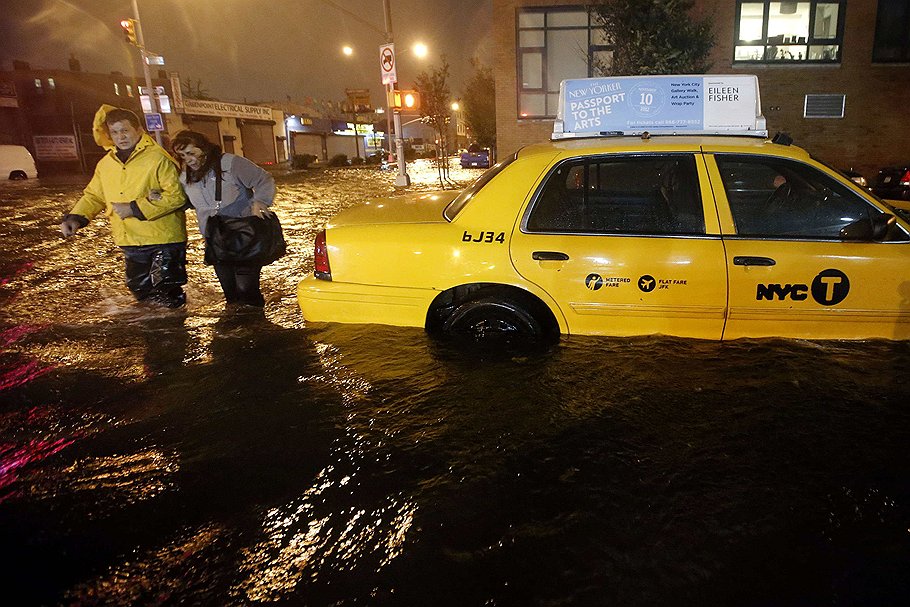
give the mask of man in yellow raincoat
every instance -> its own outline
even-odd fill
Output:
[[[109,218],[113,239],[123,252],[126,262],[126,283],[138,301],[149,301],[175,308],[184,305],[186,300],[182,287],[186,282],[186,233],[184,208],[186,197],[180,185],[176,163],[140,126],[139,118],[129,110],[103,105],[95,115],[94,134],[97,143],[109,151],[98,163],[92,179],[76,204],[59,226],[64,237],[70,237],[101,212]]]

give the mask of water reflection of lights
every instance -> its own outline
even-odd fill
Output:
[[[405,540],[415,518],[416,503],[400,495],[387,495],[370,505],[360,503],[347,509],[323,513],[325,503],[349,501],[359,485],[352,473],[345,474],[342,470],[361,471],[363,459],[375,450],[367,437],[349,426],[333,450],[338,464],[328,466],[317,474],[311,486],[295,501],[268,511],[262,521],[263,540],[243,551],[245,579],[232,592],[247,602],[280,600],[292,594],[300,583],[331,571],[352,571],[362,566],[377,572],[402,554]],[[318,376],[298,378],[300,382],[326,382],[339,392],[345,405],[352,407],[365,400],[372,387],[370,383],[346,367],[337,348],[328,344],[316,343],[315,347],[325,372]],[[330,496],[331,492],[342,492],[345,497],[340,499]],[[347,419],[352,420],[358,414],[352,409]]]
[[[224,538],[225,530],[215,525],[208,525],[201,528],[190,530],[165,546],[142,555],[130,554],[119,564],[111,567],[105,574],[75,587],[66,593],[66,597],[71,604],[91,604],[124,606],[169,604],[170,594],[181,584],[186,584],[188,572],[200,571],[219,558],[219,547]],[[197,583],[203,584],[206,582],[196,579]]]
[[[268,511],[263,522],[264,540],[243,551],[245,559],[240,569],[247,574],[243,582],[234,589],[234,593],[249,601],[270,601],[279,600],[290,594],[307,578],[316,579],[322,571],[354,570],[365,561],[374,562],[377,571],[385,567],[401,554],[406,536],[413,523],[416,506],[408,501],[387,495],[382,504],[372,509],[359,508],[331,513],[328,517],[315,514],[324,500],[319,496],[333,489],[338,490],[348,484],[350,477],[346,476],[334,482],[329,479],[335,469],[329,466],[318,474],[314,483],[297,502]]]

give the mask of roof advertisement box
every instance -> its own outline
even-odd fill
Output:
[[[553,139],[588,136],[624,134],[640,134],[646,131],[652,134],[742,134],[767,137],[765,120],[761,113],[758,79],[753,75],[680,75],[676,76],[639,76],[564,80],[561,84],[558,116],[554,126]]]

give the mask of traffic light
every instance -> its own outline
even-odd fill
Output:
[[[120,21],[120,25],[124,34],[126,41],[131,44],[138,46],[138,42],[136,32],[136,20],[132,19],[124,19]]]
[[[390,108],[398,110],[416,110],[420,108],[420,97],[418,91],[414,90],[395,90],[391,92]]]

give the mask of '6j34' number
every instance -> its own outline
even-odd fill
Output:
[[[482,231],[475,236],[464,230],[463,238],[463,242],[488,243],[498,242],[499,243],[504,243],[505,237],[504,232],[496,233],[489,231]]]

